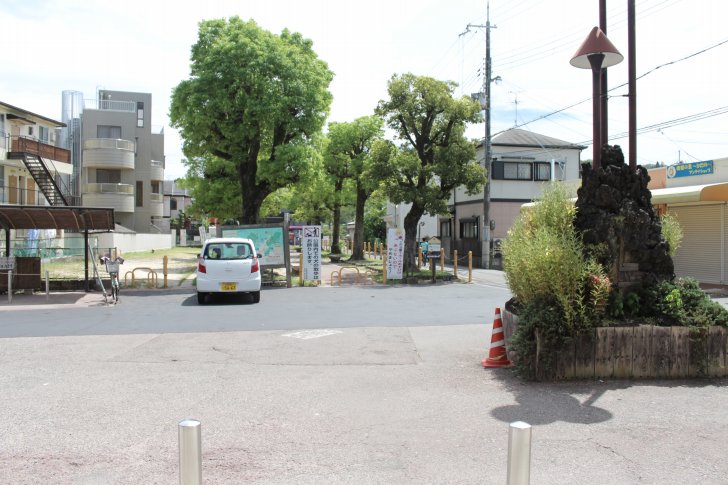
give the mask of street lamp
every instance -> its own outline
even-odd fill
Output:
[[[622,61],[624,57],[598,27],[594,27],[574,56],[569,62],[573,67],[592,70],[593,98],[593,170],[598,170],[600,166],[602,141],[601,136],[601,70],[615,65]]]

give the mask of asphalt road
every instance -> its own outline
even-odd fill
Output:
[[[480,361],[488,355],[494,307],[506,301],[507,289],[483,281],[479,284],[389,288],[304,288],[265,290],[259,305],[233,300],[199,307],[191,289],[145,293],[124,292],[120,305],[61,303],[35,306],[0,306],[0,464],[0,484],[178,484],[178,423],[187,417],[202,421],[202,476],[205,484],[506,484],[508,424],[521,420],[533,425],[530,475],[533,484],[728,484],[728,444],[728,380],[523,382],[509,369],[483,369]]]
[[[85,335],[112,335],[160,333],[218,332],[323,328],[380,327],[486,324],[492,324],[495,309],[510,298],[510,291],[501,287],[458,284],[383,287],[263,288],[260,304],[253,304],[245,297],[216,298],[206,305],[199,306],[193,289],[154,291],[122,290],[120,303],[114,306],[105,305],[99,296],[98,303],[89,305],[55,305],[49,308],[26,306],[8,312],[0,317],[0,338]],[[17,296],[14,305],[22,305]]]

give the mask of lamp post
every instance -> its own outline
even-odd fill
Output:
[[[601,163],[601,149],[602,143],[608,140],[602,140],[601,125],[601,101],[602,97],[601,80],[601,70],[617,64],[623,60],[622,55],[598,27],[594,27],[571,60],[570,64],[578,68],[591,69],[592,73],[593,103],[593,170],[599,170]]]

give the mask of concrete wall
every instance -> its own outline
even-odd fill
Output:
[[[111,248],[115,247],[121,250],[122,254],[130,252],[148,251],[152,249],[168,249],[174,247],[175,241],[173,237],[170,233],[164,234],[144,234],[122,233],[104,233],[97,235],[99,248]]]

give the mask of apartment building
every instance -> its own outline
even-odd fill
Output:
[[[70,152],[58,146],[59,130],[65,126],[63,123],[12,105],[0,101],[0,204],[21,205],[75,205],[78,201],[72,196],[69,184],[73,168],[70,162]]]
[[[96,99],[85,101],[80,123],[81,171],[80,182],[83,206],[114,208],[116,223],[138,233],[168,233],[169,227],[164,218],[164,171],[165,163],[163,130],[151,126],[152,94],[106,90],[98,90]]]

